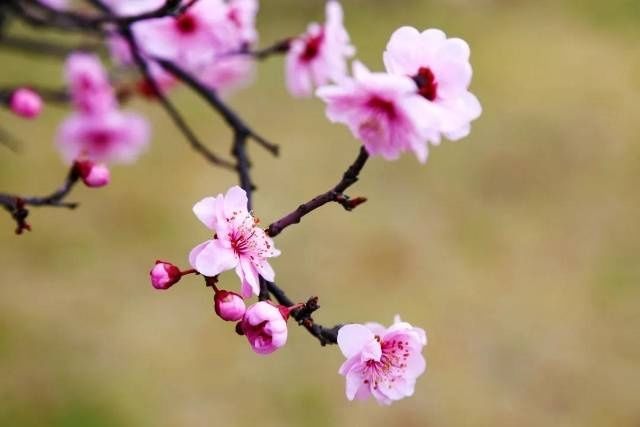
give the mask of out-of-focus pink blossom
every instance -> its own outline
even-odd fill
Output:
[[[435,29],[429,29],[421,33],[413,27],[401,27],[393,33],[384,53],[384,61],[387,71],[393,74],[410,77],[414,80],[421,95],[431,106],[431,114],[436,120],[436,126],[431,129],[428,138],[431,143],[438,144],[442,134],[450,140],[457,140],[468,135],[470,131],[470,122],[479,117],[481,113],[481,107],[476,97],[468,91],[472,76],[472,68],[469,62],[470,51],[467,42],[458,38],[447,38],[443,31]]]
[[[234,90],[242,88],[251,83],[254,71],[254,61],[246,55],[223,55],[206,65],[202,67],[198,73],[198,77],[201,82],[211,88],[219,91],[224,95]]]
[[[226,270],[234,269],[242,283],[242,295],[247,298],[253,294],[258,295],[260,290],[259,281],[260,276],[269,281],[274,281],[275,273],[266,258],[280,255],[280,251],[275,248],[272,239],[266,235],[265,231],[257,226],[255,219],[247,209],[248,202],[246,192],[238,186],[234,186],[227,191],[226,195],[220,194],[215,197],[206,197],[194,205],[193,210],[195,214],[205,226],[215,233],[214,239],[205,242],[197,246],[190,252],[189,259],[192,267],[203,275],[211,277],[217,275]]]
[[[72,53],[67,59],[65,67],[65,73],[71,96],[75,109],[82,113],[89,114],[102,114],[116,108],[117,103],[115,98],[114,91],[111,85],[106,71],[102,65],[100,60],[96,55],[87,53]]]
[[[67,8],[68,6],[68,1],[66,0],[39,0],[41,4],[45,4],[44,5],[57,10],[63,10]]]
[[[243,318],[246,308],[243,298],[237,293],[224,290],[219,290],[215,292],[214,301],[214,307],[217,315],[224,320],[229,321],[237,321]]]
[[[347,73],[346,59],[354,55],[355,49],[350,43],[348,34],[343,24],[343,13],[341,5],[338,1],[331,0],[326,3],[326,23],[322,25],[315,23],[310,24],[307,31],[304,35],[292,40],[289,49],[286,59],[286,81],[288,89],[292,95],[302,97],[312,95],[314,87],[326,84],[330,81],[339,82]]]
[[[240,329],[247,338],[253,350],[258,354],[265,355],[272,353],[286,344],[288,332],[285,316],[281,313],[280,309],[269,302],[265,301],[260,301],[248,308],[240,325]]]
[[[93,188],[101,187],[107,185],[110,181],[110,172],[106,165],[102,164],[97,164],[88,160],[77,160],[74,165],[81,179],[86,186]]]
[[[19,88],[12,92],[9,101],[9,106],[12,112],[18,116],[28,119],[36,118],[41,112],[43,108],[43,103],[42,99],[38,93],[28,88]]]
[[[356,61],[353,65],[353,78],[346,78],[336,85],[320,87],[316,94],[327,103],[327,116],[331,121],[346,124],[355,137],[362,141],[368,153],[373,156],[381,156],[388,160],[396,160],[402,152],[413,151],[421,162],[426,161],[428,155],[426,140],[427,132],[433,125],[435,119],[431,113],[431,106],[417,93],[415,84],[410,77],[379,73],[372,73],[363,65]]]
[[[57,145],[65,161],[69,163],[78,158],[88,159],[97,162],[133,163],[148,145],[149,137],[149,126],[146,120],[137,114],[129,113],[123,113],[117,110],[113,110],[99,115],[90,115],[79,113],[72,114],[62,124],[58,132]]]
[[[150,278],[152,286],[156,289],[161,290],[165,290],[171,287],[181,279],[182,273],[178,267],[170,263],[162,261],[156,261],[156,263],[150,272]]]
[[[363,325],[351,324],[343,326],[338,332],[338,344],[343,354],[347,359],[339,369],[339,374],[346,376],[346,395],[349,400],[363,400],[372,395],[379,403],[388,405],[394,401],[413,395],[416,379],[426,370],[426,363],[421,351],[427,342],[424,330],[412,326],[396,317],[394,324],[387,328],[379,324],[371,323]]]

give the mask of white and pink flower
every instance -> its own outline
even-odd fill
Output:
[[[260,290],[259,281],[260,276],[269,281],[273,281],[276,274],[266,259],[280,255],[280,251],[275,248],[272,239],[266,235],[265,231],[257,226],[257,221],[247,209],[248,201],[246,193],[242,188],[235,186],[227,191],[226,195],[220,194],[215,197],[206,197],[194,205],[193,210],[195,214],[204,225],[215,233],[214,238],[194,247],[189,256],[189,260],[193,268],[203,275],[212,277],[228,270],[234,269],[242,284],[242,295],[247,298],[253,294],[258,295]]]
[[[423,119],[431,122],[435,119],[436,123],[427,136],[431,144],[439,144],[442,135],[451,140],[458,140],[468,135],[470,131],[470,123],[480,116],[482,110],[479,101],[468,89],[472,78],[472,68],[469,62],[470,50],[468,45],[464,40],[457,38],[448,38],[441,30],[431,29],[421,32],[414,28],[406,26],[400,28],[393,33],[384,52],[384,62],[388,72],[395,75],[411,77],[417,85],[418,91],[424,100],[430,104],[430,116]]]
[[[355,54],[355,49],[350,43],[348,34],[343,24],[343,11],[339,2],[332,0],[326,3],[326,23],[322,25],[315,23],[310,24],[305,34],[292,40],[290,44],[286,59],[286,81],[288,89],[292,95],[300,97],[312,95],[314,87],[325,85],[331,81],[340,81],[347,73],[347,59]]]
[[[338,332],[338,344],[343,354],[347,359],[339,369],[339,374],[346,376],[346,395],[349,400],[363,400],[372,396],[381,404],[389,405],[394,401],[410,396],[414,393],[416,379],[425,372],[426,363],[421,351],[427,342],[425,331],[400,320],[397,316],[394,323],[388,329],[379,324],[371,323],[363,325],[351,324],[343,326]]]
[[[430,105],[417,93],[415,84],[410,77],[371,72],[357,60],[353,65],[353,78],[345,78],[338,84],[319,88],[316,94],[327,103],[326,112],[329,120],[347,125],[355,137],[362,141],[368,153],[373,156],[380,156],[387,160],[395,160],[404,152],[412,150],[421,162],[426,161],[428,155],[426,140],[427,131],[436,123]]]
[[[79,113],[72,114],[62,124],[58,131],[57,145],[65,161],[69,163],[76,159],[86,159],[98,162],[131,163],[135,161],[148,145],[150,129],[147,121],[139,115],[132,113],[124,113],[117,110],[113,110],[99,115],[90,115]]]
[[[252,348],[257,354],[264,355],[272,353],[286,344],[288,333],[286,319],[288,315],[281,312],[280,308],[267,301],[260,301],[248,308],[240,324],[239,328],[248,340]]]
[[[74,108],[81,113],[90,114],[101,114],[112,110],[117,107],[114,91],[111,85],[106,71],[97,55],[77,52],[68,56],[65,66],[65,76],[69,89]]]

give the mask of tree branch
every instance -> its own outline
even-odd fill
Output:
[[[309,201],[299,206],[295,210],[268,226],[266,232],[269,236],[274,237],[281,233],[284,229],[291,225],[299,223],[304,216],[327,203],[332,202],[340,203],[348,212],[367,200],[360,197],[351,199],[343,193],[359,179],[359,175],[369,157],[366,149],[362,146],[356,159],[344,173],[340,182],[330,190],[317,196]]]

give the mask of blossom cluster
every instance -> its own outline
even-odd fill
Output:
[[[71,177],[82,180],[88,187],[100,187],[110,182],[109,163],[134,163],[149,144],[150,126],[142,116],[121,110],[119,95],[143,94],[166,101],[165,95],[180,84],[180,73],[171,72],[170,63],[194,78],[212,97],[248,85],[254,74],[257,41],[256,18],[259,7],[258,0],[181,0],[179,11],[132,20],[126,30],[114,19],[101,28],[117,72],[110,73],[96,54],[78,51],[67,57],[64,73],[72,111],[60,125],[56,143],[64,161],[71,165]],[[326,105],[326,115],[331,122],[344,124],[362,145],[361,155],[393,160],[410,151],[423,163],[427,160],[430,145],[439,145],[444,138],[454,141],[466,137],[482,111],[479,101],[469,90],[472,77],[469,45],[462,39],[449,37],[438,28],[422,31],[406,26],[394,31],[381,56],[385,71],[372,71],[355,57],[356,52],[344,24],[344,12],[338,0],[328,0],[325,5],[325,22],[309,24],[305,32],[277,43],[274,52],[287,54],[284,61],[284,85],[293,97],[319,97]],[[270,301],[268,292],[276,274],[269,260],[280,255],[272,238],[278,234],[262,228],[249,205],[251,187],[244,178],[239,156],[237,168],[245,187],[233,186],[223,194],[204,198],[193,205],[193,212],[209,231],[209,239],[195,246],[187,256],[191,268],[183,270],[169,261],[157,261],[149,273],[152,287],[167,291],[187,275],[201,275],[214,292],[213,305],[216,314],[225,321],[234,322],[236,333],[245,336],[254,352],[264,356],[284,347],[287,341],[289,316],[311,329],[311,318],[299,316],[308,306],[285,301],[282,305]],[[427,342],[425,331],[397,318],[388,328],[376,323],[340,325],[331,342],[337,343],[346,360],[338,371],[345,379],[348,400],[374,398],[383,405],[413,395],[417,378],[427,370],[422,351]],[[16,115],[32,119],[41,113],[43,101],[36,91],[23,87],[0,99]],[[116,17],[130,18],[162,8],[166,0],[102,0],[102,4]],[[226,271],[234,271],[239,281],[238,292],[217,287]],[[58,11],[70,7],[66,0],[41,0],[41,4]],[[334,189],[327,200],[344,203],[346,196]],[[137,67],[134,84],[117,82]],[[360,197],[342,205],[349,210],[366,200]],[[234,128],[236,138],[248,132]],[[256,303],[246,304],[252,297],[259,297]]]

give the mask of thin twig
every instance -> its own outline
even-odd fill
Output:
[[[295,210],[269,225],[266,231],[269,236],[274,237],[281,233],[284,229],[291,225],[299,223],[304,216],[327,203],[332,202],[336,202],[342,205],[348,212],[367,200],[361,197],[351,199],[343,193],[358,180],[361,171],[365,165],[369,156],[365,148],[362,146],[356,159],[344,173],[340,182],[330,190],[317,196],[309,201],[299,206]]]

